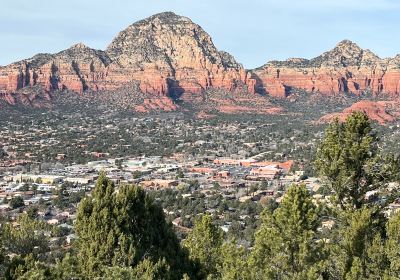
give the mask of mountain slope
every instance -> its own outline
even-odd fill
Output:
[[[303,89],[309,92],[319,92],[325,94],[336,94],[347,92],[358,94],[368,90],[375,95],[383,93],[395,96],[400,95],[400,79],[399,56],[393,59],[381,59],[369,50],[364,50],[354,43],[348,40],[345,40],[337,44],[335,48],[315,58],[309,60],[299,58],[289,59],[285,61],[272,61],[259,68],[252,71],[253,77],[257,80],[256,91],[261,92],[266,92],[279,97],[284,97],[289,93],[290,89],[295,88]]]
[[[211,38],[199,25],[195,24],[189,19],[170,12],[166,12],[152,16],[131,25],[117,35],[105,51],[95,50],[81,44],[77,44],[66,50],[55,54],[44,54],[0,68],[0,92],[4,95],[14,93],[25,87],[41,85],[46,91],[67,89],[81,93],[85,91],[114,90],[133,81],[138,82],[141,92],[159,95],[178,96],[187,91],[194,92],[202,92],[208,88],[221,88],[229,91],[241,88],[246,84],[246,73],[242,66],[236,62],[232,56],[224,52],[219,52],[214,45]]]
[[[375,95],[385,94],[396,97],[400,94],[400,55],[393,58],[382,59],[370,51],[361,48],[349,40],[342,41],[331,50],[311,59],[294,58],[283,61],[271,61],[259,68],[248,71],[229,54],[216,48],[211,38],[203,29],[188,18],[177,15],[171,12],[164,12],[134,23],[118,34],[104,51],[92,49],[80,43],[56,54],[41,54],[0,68],[0,98],[11,104],[17,103],[41,105],[35,98],[48,101],[50,97],[49,93],[59,90],[69,90],[82,94],[86,92],[106,92],[112,94],[121,89],[124,93],[131,91],[137,97],[140,92],[144,96],[138,100],[150,99],[155,104],[155,98],[165,98],[185,100],[205,100],[204,93],[221,91],[249,94],[247,100],[255,100],[264,95],[285,98],[295,89],[301,89],[311,93],[321,93],[327,95],[338,95],[345,92],[357,94],[369,92]]]

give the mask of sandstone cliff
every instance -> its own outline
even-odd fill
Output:
[[[210,36],[198,25],[193,23],[190,19],[168,12],[155,15],[131,25],[117,35],[105,51],[95,50],[80,43],[64,51],[54,54],[40,54],[28,59],[0,68],[0,96],[7,100],[12,98],[12,94],[17,92],[23,88],[39,85],[48,92],[56,90],[68,89],[80,93],[85,91],[114,90],[132,81],[138,82],[141,91],[149,94],[177,97],[187,91],[198,93],[210,88],[219,88],[231,91],[241,88],[247,83],[247,77],[242,65],[238,64],[232,56],[225,52],[219,52],[214,45]]]
[[[278,97],[284,97],[289,93],[290,89],[295,88],[303,89],[309,92],[319,92],[323,94],[339,94],[345,92],[359,94],[367,90],[374,94],[385,94],[396,96],[400,95],[400,57],[399,55],[392,59],[382,59],[370,51],[362,49],[354,43],[348,40],[344,40],[338,44],[335,48],[315,58],[309,60],[298,58],[294,58],[283,61],[272,61],[259,68],[252,71],[252,76],[257,80],[256,89],[257,92],[265,92]]]
[[[242,92],[250,95],[245,99],[258,98],[253,93],[266,94],[284,99],[293,89],[302,89],[312,93],[317,92],[328,95],[336,95],[346,92],[358,94],[368,91],[373,95],[386,94],[397,97],[400,93],[400,55],[393,58],[382,59],[368,50],[364,50],[349,40],[342,41],[333,49],[313,59],[292,58],[285,61],[272,61],[259,68],[247,71],[229,53],[218,51],[209,35],[199,26],[189,19],[170,12],[158,14],[132,24],[118,34],[104,51],[91,49],[80,42],[68,49],[55,54],[39,54],[31,58],[0,68],[0,98],[11,104],[23,99],[23,104],[33,103],[38,96],[45,100],[49,98],[48,94],[54,91],[67,89],[82,94],[86,91],[107,91],[111,93],[131,83],[137,84],[140,91],[151,100],[151,104],[157,103],[154,98],[180,98],[185,93],[199,94],[211,89],[223,90],[229,92]],[[43,93],[39,96],[38,89],[42,89]],[[34,94],[29,97],[31,88]],[[175,108],[169,104],[167,108]]]

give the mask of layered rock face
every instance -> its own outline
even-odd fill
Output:
[[[214,45],[210,36],[199,26],[187,18],[170,13],[162,13],[136,23],[119,33],[109,46],[106,51],[113,62],[111,68],[118,70],[124,75],[128,72],[141,82],[141,91],[148,92],[180,94],[182,91],[199,92],[211,87],[232,90],[245,83],[246,74],[242,66],[236,62],[232,56],[224,52],[219,52]]]
[[[0,68],[0,95],[5,96],[14,93],[25,87],[41,85],[46,91],[67,89],[82,93],[87,90],[95,91],[102,90],[114,90],[132,81],[138,81],[142,92],[158,95],[178,96],[187,91],[198,93],[208,88],[219,88],[231,91],[244,86],[249,78],[241,65],[237,63],[231,55],[217,50],[208,34],[199,26],[193,23],[190,19],[168,12],[159,14],[133,24],[118,34],[105,51],[94,50],[82,44],[77,44],[66,50],[56,54],[43,54]]]
[[[110,63],[108,56],[104,52],[91,49],[80,43],[66,50],[53,55],[49,54],[40,54],[28,59],[0,68],[0,92],[7,93],[13,93],[23,88],[33,86],[41,86],[47,91],[63,89],[69,89],[81,93],[88,89],[98,89],[97,84],[98,81],[104,81],[104,78],[107,73],[107,68]]]
[[[294,88],[331,95],[347,92],[358,94],[368,90],[373,94],[386,94],[397,97],[400,93],[400,55],[389,59],[381,59],[370,51],[362,49],[350,41],[346,40],[339,43],[334,49],[310,60],[297,58],[280,61],[272,61],[257,69],[247,71],[228,53],[217,50],[208,34],[199,26],[189,19],[170,12],[158,14],[132,24],[115,37],[105,51],[91,49],[83,44],[77,44],[68,49],[55,54],[39,54],[31,58],[0,68],[0,98],[11,104],[23,99],[25,103],[33,103],[35,96],[42,96],[46,101],[50,96],[45,94],[53,91],[66,89],[81,93],[88,91],[107,91],[112,92],[134,82],[150,101],[140,110],[144,111],[156,104],[154,98],[163,98],[162,108],[175,109],[164,97],[180,98],[183,93],[199,94],[209,89],[219,89],[229,92],[244,92],[256,100],[257,96],[250,93],[267,94],[284,99]],[[45,95],[38,95],[35,89],[33,97],[29,96],[30,88],[43,89]]]
[[[370,90],[374,95],[382,93],[396,96],[400,94],[400,57],[399,55],[392,59],[381,59],[370,51],[362,49],[354,43],[345,39],[337,45],[334,49],[310,60],[298,58],[289,59],[285,61],[272,61],[259,68],[252,71],[252,77],[257,80],[256,87],[256,92],[265,92],[277,97],[285,97],[291,88],[303,89],[309,92],[319,92],[325,94],[336,94],[347,92],[358,94],[366,90]]]

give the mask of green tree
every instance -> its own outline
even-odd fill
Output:
[[[220,272],[219,273],[222,280],[238,280],[251,279],[249,273],[247,260],[248,256],[246,249],[242,247],[237,246],[234,242],[228,242],[223,244],[220,252],[222,260],[221,264],[219,268]]]
[[[346,275],[344,279],[347,280],[361,280],[365,279],[365,274],[364,276],[361,260],[357,257],[355,257],[351,263],[350,270]]]
[[[163,210],[152,201],[141,188],[134,186],[122,186],[116,192],[114,184],[101,173],[91,196],[82,200],[79,206],[75,228],[79,238],[77,243],[78,257],[78,262],[82,264],[82,270],[85,277],[90,278],[99,277],[104,266],[113,267],[136,267],[145,257],[155,263],[164,258],[170,269],[170,274],[172,279],[180,279],[185,271],[190,271],[190,266],[185,253],[180,247],[178,240],[170,225],[166,223]]]
[[[45,232],[49,232],[48,226],[43,222],[35,220],[30,217],[26,214],[21,214],[17,219],[15,223],[5,223],[3,231],[3,240],[5,251],[9,254],[13,254],[20,255],[24,257],[30,254],[36,257],[43,255],[44,253],[48,251],[49,242]]]
[[[10,207],[13,209],[15,209],[21,207],[25,205],[24,202],[23,198],[21,196],[17,196],[12,198],[11,199],[9,202]]]
[[[5,274],[5,279],[9,279],[11,280],[15,279],[28,280],[36,279],[41,280],[46,280],[53,279],[52,277],[50,268],[43,263],[39,261],[31,254],[24,257],[18,256],[13,258]]]
[[[0,279],[4,276],[7,265],[7,259],[4,251],[3,242],[3,229],[4,228],[0,227]],[[0,216],[1,222],[3,222],[2,220],[3,218],[4,217]]]
[[[223,233],[220,228],[212,223],[212,217],[209,215],[204,215],[197,219],[193,230],[188,234],[187,238],[184,242],[184,246],[188,249],[189,253],[191,259],[200,265],[200,277],[217,277],[218,273],[217,267],[221,265],[221,248],[223,241]]]
[[[326,130],[324,139],[318,148],[315,165],[320,175],[326,178],[328,184],[335,195],[336,202],[343,209],[355,208],[359,209],[366,203],[365,198],[367,192],[379,189],[386,183],[392,179],[395,171],[392,167],[394,163],[390,157],[386,158],[379,154],[377,143],[377,138],[374,134],[368,117],[365,113],[355,112],[348,117],[345,123],[340,123],[338,119],[335,119]]]
[[[304,185],[297,186],[293,184],[288,190],[280,206],[272,213],[267,210],[263,211],[261,227],[256,234],[254,249],[251,254],[250,259],[250,265],[252,273],[252,279],[316,279],[323,274],[324,261],[326,257],[322,248],[325,243],[321,240],[317,241],[317,229],[320,224],[318,214],[318,210],[312,201],[309,193]]]
[[[400,272],[400,211],[394,215],[394,216],[390,218],[387,224],[387,231],[388,239],[386,245],[386,250],[388,258],[390,262],[388,273],[391,278],[389,279],[398,279]]]
[[[26,211],[26,214],[32,219],[33,219],[37,218],[38,214],[38,208],[33,206],[29,207]]]
[[[374,238],[367,248],[366,254],[367,256],[367,278],[373,280],[381,280],[383,275],[387,274],[388,269],[390,264],[387,254],[385,250],[385,244],[386,239],[382,238],[380,234],[376,234]]]
[[[78,264],[76,257],[70,253],[66,253],[62,260],[57,260],[52,270],[52,276],[54,279],[65,280],[76,279],[80,279],[81,277],[79,273]]]
[[[378,279],[385,272],[388,262],[384,250],[384,242],[381,237],[385,235],[384,230],[384,218],[376,208],[372,208],[362,207],[364,208],[344,211],[339,214],[337,230],[334,230],[331,235],[331,252],[329,262],[329,270],[331,275],[338,279]]]
[[[101,279],[108,280],[118,279],[123,280],[133,280],[131,279],[144,280],[163,279],[167,280],[170,279],[169,275],[170,269],[169,265],[166,263],[165,259],[160,260],[155,263],[147,259],[143,259],[135,268],[129,267],[109,267],[105,268],[104,275]]]

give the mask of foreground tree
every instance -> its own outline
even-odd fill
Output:
[[[335,195],[335,202],[343,209],[348,209],[353,208],[360,209],[365,202],[366,194],[370,191],[378,190],[395,176],[398,169],[393,168],[394,161],[392,157],[384,157],[378,152],[377,139],[372,130],[370,121],[365,113],[355,112],[348,117],[345,123],[340,123],[337,118],[330,124],[325,133],[325,137],[317,151],[316,168],[322,176],[327,179],[327,183],[331,190]]]
[[[143,280],[164,279],[169,279],[170,268],[164,259],[160,260],[156,263],[151,262],[147,258],[141,262],[134,268],[130,267],[110,267],[105,269],[104,275],[101,279],[107,280],[111,280],[115,279],[126,280],[139,279]]]
[[[7,266],[7,259],[5,255],[3,244],[3,229],[4,228],[0,227],[0,279],[3,277]],[[0,222],[3,222],[3,218],[0,214]]]
[[[388,275],[389,275],[388,279],[399,279],[400,275],[400,212],[389,219],[387,225],[387,229],[388,239],[386,245],[386,251],[390,264],[388,270]]]
[[[10,263],[5,273],[5,279],[9,279],[15,280],[13,279],[29,280],[33,279],[42,280],[54,279],[51,273],[51,269],[46,265],[42,262],[38,261],[36,257],[30,254],[24,257],[18,256],[14,257]]]
[[[387,259],[384,253],[384,241],[381,237],[385,235],[385,219],[376,208],[362,207],[364,208],[344,211],[340,213],[338,219],[336,220],[338,224],[331,234],[329,266],[329,275],[334,279],[378,279],[384,272],[388,263]]]
[[[330,236],[331,241],[330,245],[329,276],[334,279],[383,279],[390,261],[385,251],[386,235],[386,219],[382,212],[383,208],[397,197],[396,192],[388,191],[388,183],[399,179],[399,161],[393,156],[384,156],[378,149],[378,141],[372,130],[371,124],[366,114],[359,112],[355,112],[347,118],[346,123],[340,123],[337,119],[327,128],[324,139],[317,152],[316,167],[320,174],[326,178],[327,186],[334,195],[333,219],[336,221],[336,225]],[[378,195],[375,199],[368,198],[368,194]]]
[[[151,200],[141,188],[134,186],[122,186],[116,191],[114,184],[101,173],[91,197],[85,198],[79,206],[76,224],[76,232],[79,237],[77,245],[78,255],[78,261],[82,266],[82,274],[89,279],[98,277],[109,267],[133,268],[146,258],[152,263],[156,263],[163,259],[170,268],[169,274],[164,276],[179,280],[185,272],[190,271],[190,266],[185,253],[181,248],[176,236],[170,225],[166,223],[162,209]]]
[[[250,258],[250,266],[253,274],[251,279],[317,279],[322,276],[325,256],[322,247],[324,245],[322,240],[317,241],[317,230],[319,223],[318,211],[316,207],[313,203],[310,195],[304,185],[299,186],[293,185],[288,190],[279,207],[273,213],[266,211],[263,213],[262,224],[256,235],[255,245]]]
[[[3,245],[7,254],[14,254],[23,257],[31,254],[38,259],[45,257],[43,256],[49,249],[49,241],[46,233],[50,233],[50,229],[44,222],[33,219],[27,214],[21,214],[13,224],[9,222],[4,224],[3,235]]]
[[[249,267],[247,261],[248,257],[248,253],[244,247],[240,247],[234,242],[227,242],[222,245],[221,252],[222,262],[219,268],[219,273],[222,280],[238,280],[251,279],[250,276]]]
[[[184,242],[184,246],[188,249],[190,258],[200,266],[200,278],[206,278],[207,276],[211,278],[219,277],[218,268],[221,264],[221,248],[223,241],[223,233],[220,228],[212,224],[212,217],[209,215],[204,215],[196,221],[193,230],[189,234],[187,238]]]

